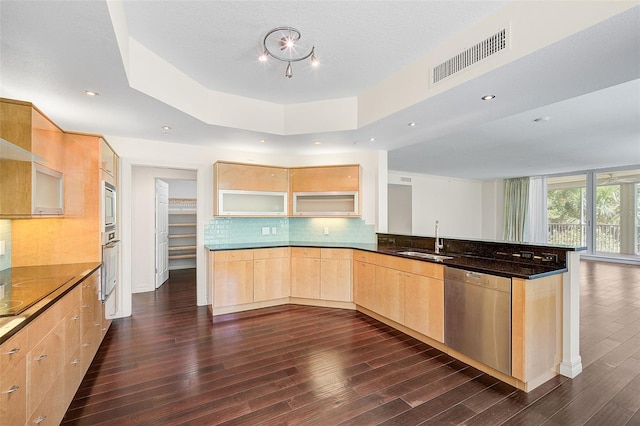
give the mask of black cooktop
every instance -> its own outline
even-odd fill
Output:
[[[18,274],[16,275],[4,273],[0,273],[0,317],[13,316],[21,313],[34,304],[68,282],[76,277],[72,275],[40,276],[33,277],[26,274]]]

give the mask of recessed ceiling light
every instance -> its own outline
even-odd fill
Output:
[[[368,140],[371,142],[374,142],[376,139],[372,137]]]
[[[491,100],[495,98],[497,96],[493,95],[486,95],[481,98],[483,100]]]
[[[416,125],[416,123],[415,122],[412,122],[408,123],[408,126],[411,127],[415,127]]]
[[[315,146],[316,145],[320,145],[322,143],[319,141],[314,141]]]
[[[260,143],[265,143],[265,140],[264,139],[260,139],[259,142]]]
[[[99,93],[94,91],[88,90],[84,90],[83,93],[88,96],[95,97],[95,96],[99,96]]]
[[[536,122],[543,122],[548,121],[552,118],[551,117],[545,116],[543,117],[539,117],[534,119],[533,121]]]
[[[160,127],[162,128],[162,129],[166,131],[171,130],[171,127],[167,125],[164,125]]]

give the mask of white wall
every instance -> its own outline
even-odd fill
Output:
[[[440,236],[445,237],[478,239],[483,236],[482,206],[483,202],[482,192],[483,186],[482,181],[470,180],[392,171],[388,171],[388,184],[412,184],[412,205],[412,221],[413,235],[433,236],[435,232],[435,221],[440,220]],[[402,182],[401,177],[410,178],[411,182]]]
[[[197,305],[207,305],[206,270],[206,250],[204,246],[204,226],[213,215],[213,163],[220,160],[284,166],[322,165],[339,164],[360,164],[362,168],[362,218],[369,224],[375,224],[378,231],[386,232],[386,177],[387,157],[385,151],[370,151],[328,155],[300,156],[284,156],[280,154],[257,153],[215,149],[211,147],[125,138],[106,135],[106,139],[120,157],[118,181],[120,201],[120,235],[122,242],[122,258],[117,317],[130,316],[132,311],[131,301],[132,285],[139,276],[147,282],[155,267],[148,259],[153,259],[155,248],[151,245],[146,244],[142,247],[134,247],[145,252],[139,254],[144,260],[144,265],[132,264],[134,233],[139,224],[132,215],[132,208],[135,201],[133,193],[133,168],[137,166],[190,170],[195,171],[197,178],[197,235]],[[140,272],[141,268],[149,271]],[[148,221],[154,216],[150,215]]]
[[[134,224],[131,234],[131,261],[136,267],[131,269],[131,292],[135,293],[151,291],[155,291],[155,182],[158,177],[166,181],[170,179],[196,179],[196,171],[167,168],[159,168],[143,166],[132,167],[132,178],[131,193],[132,197],[131,208],[131,219]]]

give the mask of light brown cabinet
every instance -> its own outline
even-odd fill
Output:
[[[286,168],[270,166],[223,162],[215,162],[214,167],[214,214],[232,216],[286,216],[288,203],[288,172]]]
[[[360,215],[360,201],[359,196],[361,167],[357,165],[346,165],[288,168],[272,166],[222,162],[215,162],[214,167],[214,214],[220,216],[345,216],[352,217]]]
[[[13,159],[0,159],[0,189],[0,217],[12,218],[45,215],[61,215],[63,211],[62,199],[63,195],[64,147],[64,133],[30,103],[4,99],[0,99],[0,138],[5,140],[39,157],[34,161],[20,161]]]
[[[253,275],[254,271],[253,264],[253,250],[232,250],[226,251],[215,252],[213,257],[214,261],[213,272],[213,308],[219,308],[240,305],[250,303],[254,301],[253,292]]]
[[[26,356],[28,349],[27,345],[26,332],[22,331],[8,340],[0,346],[0,424],[5,425],[24,424],[26,419],[27,378],[26,371]]]
[[[345,191],[358,191],[360,187],[360,165],[333,165],[331,166],[301,167],[290,168],[289,171],[292,192],[322,192]]]
[[[303,167],[290,169],[290,182],[291,202],[290,215],[294,216],[325,217],[355,217],[360,216],[360,179],[361,167],[357,165],[339,165],[335,166]]]
[[[376,263],[377,254],[358,250],[353,250],[353,296],[355,304],[371,310],[376,309],[375,300],[375,279]]]
[[[257,302],[284,298],[288,298],[290,294],[290,256],[288,247],[279,248],[257,249],[253,251],[254,283],[254,301]]]
[[[118,156],[108,143],[104,138],[100,138],[100,163],[101,179],[115,186],[117,185],[118,161]]]
[[[443,342],[444,336],[444,283],[443,279],[444,269],[442,265],[385,255],[376,255],[375,260],[375,295],[370,297],[371,288],[364,288],[364,283],[356,283],[357,288],[362,287],[358,294],[364,294],[364,303],[357,303],[387,318],[438,341]]]
[[[310,299],[320,299],[320,277],[321,269],[320,264],[321,250],[318,248],[296,247],[291,247],[291,296],[296,297]]]
[[[352,249],[322,248],[321,253],[320,278],[320,299],[325,300],[350,302],[353,300],[352,293]]]

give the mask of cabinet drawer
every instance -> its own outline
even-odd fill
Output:
[[[321,259],[339,259],[352,260],[352,254],[353,250],[349,249],[324,248],[321,249]]]
[[[253,250],[229,250],[227,251],[220,251],[214,253],[214,262],[225,262],[240,261],[253,260]]]
[[[361,262],[374,264],[378,261],[377,260],[380,255],[376,253],[367,251],[357,250],[353,250],[353,259]]]
[[[291,247],[291,257],[316,258],[321,258],[321,248],[297,247]]]
[[[8,340],[0,346],[0,372],[4,372],[12,368],[25,358],[27,351],[28,353],[27,340],[27,334],[26,330],[22,330]]]
[[[0,378],[0,425],[20,425],[25,423],[26,415],[26,359],[23,355],[10,369],[3,369]]]
[[[289,256],[289,247],[278,247],[280,248],[258,249],[253,251],[253,260],[267,259],[280,258],[284,258]]]

